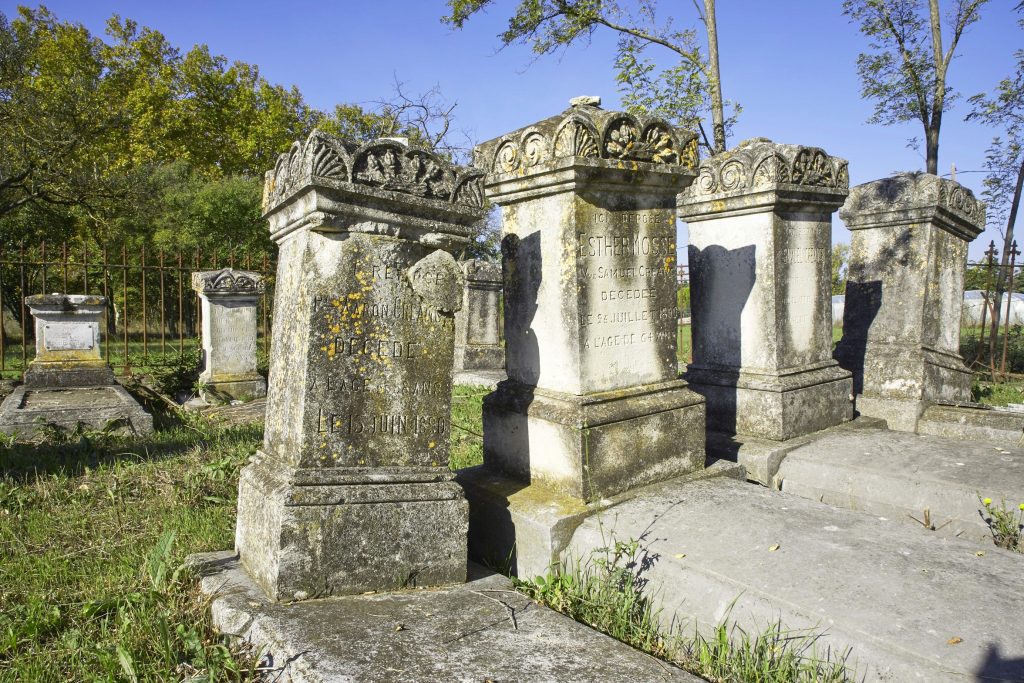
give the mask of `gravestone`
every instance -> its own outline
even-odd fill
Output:
[[[585,98],[562,113],[476,147],[476,164],[487,169],[486,196],[502,208],[505,336],[507,379],[484,401],[484,461],[488,469],[529,484],[538,483],[578,500],[590,501],[704,468],[704,401],[678,379],[676,280],[676,195],[695,178],[696,136],[659,120],[599,109],[593,98]]]
[[[466,282],[462,308],[456,315],[455,371],[472,370],[500,370],[504,368],[504,349],[501,343],[499,325],[502,274],[500,264],[480,259],[472,259],[461,262]]]
[[[971,375],[959,353],[961,313],[968,244],[985,228],[985,204],[976,200],[970,190],[955,182],[929,174],[906,173],[856,186],[839,214],[852,232],[843,337],[835,353],[841,364],[853,372],[857,412],[886,420],[892,430],[915,431],[923,410],[934,402],[969,402]]]
[[[266,395],[266,381],[257,371],[256,347],[257,343],[257,305],[265,286],[262,276],[253,272],[228,269],[192,273],[192,287],[199,295],[201,302],[203,369],[199,378],[202,388],[200,394],[206,401],[216,402],[226,400],[249,400]]]
[[[143,434],[152,432],[152,418],[114,378],[113,371],[101,355],[100,324],[106,308],[106,298],[102,296],[55,294],[26,296],[25,303],[34,319],[36,355],[24,373],[24,383],[5,399],[0,408],[0,431],[25,435],[35,434],[43,423],[72,431],[80,424],[96,429],[117,429]]]
[[[464,275],[449,252],[464,246],[483,211],[482,172],[453,166],[429,152],[389,139],[359,145],[316,131],[304,143],[296,143],[265,178],[264,210],[279,251],[264,445],[240,476],[236,546],[243,566],[272,599],[286,600],[465,581],[467,504],[448,467],[455,311],[462,305]]]
[[[848,194],[847,163],[817,148],[775,143],[758,137],[701,163],[698,180],[683,194],[679,216],[688,223],[693,347],[693,360],[685,374],[692,387],[707,399],[708,431],[750,436],[778,443],[852,419],[851,376],[832,359],[831,296],[831,216]]]

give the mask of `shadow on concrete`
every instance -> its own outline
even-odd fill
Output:
[[[707,403],[707,430],[735,434],[737,421],[737,383],[742,363],[741,316],[756,282],[756,247],[752,245],[731,249],[713,245],[702,250],[690,244],[688,254],[691,273],[691,298],[693,361],[688,367],[687,376],[693,390],[705,396]]]
[[[984,661],[981,666],[975,673],[975,680],[979,683],[990,683],[994,681],[1008,681],[1024,682],[1024,658],[1004,658],[1000,653],[998,645],[990,644],[987,651]]]

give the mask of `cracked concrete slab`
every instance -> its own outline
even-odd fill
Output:
[[[210,598],[214,624],[222,632],[239,636],[262,648],[280,677],[273,680],[298,682],[397,681],[410,682],[461,681],[477,683],[484,681],[598,681],[614,683],[671,681],[697,683],[702,679],[640,652],[567,617],[540,606],[513,590],[508,579],[473,566],[471,582],[449,587],[312,600],[287,604],[270,602],[241,569],[232,552],[193,555],[189,562],[200,571],[202,592]]]
[[[685,629],[708,628],[727,616],[751,633],[763,631],[771,622],[817,635],[817,651],[851,649],[849,661],[865,681],[917,682],[1024,681],[1024,556],[991,546],[983,552],[974,542],[943,536],[895,521],[827,505],[747,483],[721,478],[675,485],[670,482],[650,489],[585,521],[576,531],[569,549],[577,557],[587,557],[593,549],[607,546],[611,539],[640,539],[651,563],[644,575],[666,622],[673,619]]]

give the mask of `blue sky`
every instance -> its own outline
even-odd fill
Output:
[[[563,110],[573,95],[601,95],[607,109],[619,105],[612,70],[615,39],[599,31],[589,45],[582,43],[558,55],[535,60],[526,47],[514,46],[499,51],[497,37],[517,1],[500,0],[485,14],[473,18],[462,31],[453,31],[439,21],[447,9],[443,0],[358,0],[266,2],[259,0],[54,0],[44,3],[62,19],[80,22],[98,33],[114,12],[159,30],[181,49],[205,42],[213,52],[258,65],[269,81],[298,86],[312,106],[327,109],[340,102],[371,102],[389,96],[395,76],[414,92],[438,85],[448,100],[456,102],[457,126],[483,141]],[[866,124],[872,105],[860,99],[855,62],[866,41],[841,13],[841,0],[718,0],[718,24],[724,96],[740,101],[744,109],[730,144],[758,135],[780,142],[815,145],[849,160],[852,185],[879,178],[896,171],[924,169],[923,156],[905,146],[909,136],[921,136],[919,125],[881,126]],[[948,82],[966,96],[989,90],[1012,71],[1012,52],[1024,45],[1024,33],[1016,26],[1015,0],[990,0],[981,20],[963,36]],[[962,102],[944,118],[939,161],[941,174],[955,162],[959,180],[980,194],[984,153],[994,132],[964,118],[967,106]],[[678,25],[697,25],[692,2],[686,0],[661,0],[662,10],[673,9]],[[1000,243],[999,232],[991,225],[969,250],[972,258],[979,257],[991,238]],[[836,219],[833,240],[849,242],[849,234]],[[0,9],[11,16],[18,3],[0,0]]]

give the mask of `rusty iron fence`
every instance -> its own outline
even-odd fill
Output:
[[[981,276],[984,288],[975,280],[980,296],[972,300],[965,295],[962,323],[961,353],[972,369],[990,376],[993,381],[1006,380],[1010,375],[1024,373],[1024,297],[1016,290],[1020,287],[1024,262],[1018,261],[1021,254],[1015,240],[1011,245],[1004,264],[993,240],[985,253],[985,260],[978,262],[968,262],[968,269]]]
[[[265,276],[266,288],[258,303],[258,347],[265,355],[268,350],[274,283],[274,264],[267,255],[255,256],[229,247],[214,253],[154,250],[125,245],[74,243],[48,244],[44,242],[31,246],[22,243],[12,248],[0,249],[0,373],[22,372],[35,355],[34,325],[24,301],[25,296],[53,292],[100,295],[107,299],[102,346],[103,357],[118,373],[131,375],[134,368],[179,364],[183,355],[199,348],[200,310],[198,295],[191,289],[191,274],[196,271],[235,268],[253,271]]]

